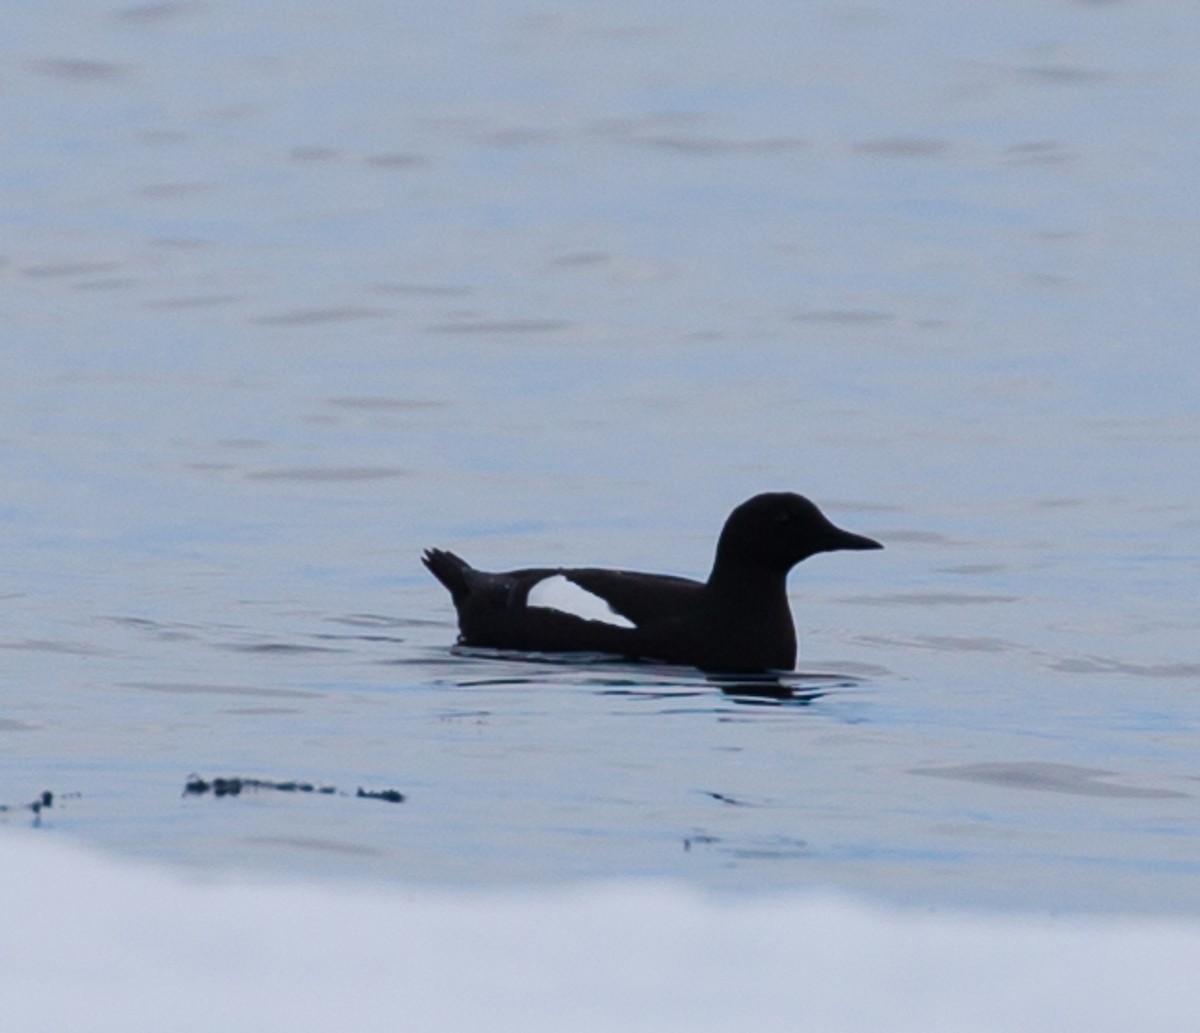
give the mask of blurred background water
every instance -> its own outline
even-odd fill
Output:
[[[922,905],[1200,913],[1200,666],[1197,299],[1200,22],[1184,1],[1025,3],[583,3],[113,3],[49,0],[6,10],[2,55],[0,494],[0,804],[58,794],[41,825],[125,853],[215,869],[478,886],[649,875],[738,890],[831,887]],[[729,697],[690,671],[456,656],[450,600],[417,563],[423,546],[448,546],[484,568],[559,562],[704,575],[719,526],[732,506],[758,490],[799,490],[886,551],[815,557],[791,578],[808,703]],[[190,772],[404,791],[405,803],[262,791],[219,800],[182,794]]]

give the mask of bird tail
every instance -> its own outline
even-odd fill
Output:
[[[456,604],[469,593],[469,574],[474,570],[463,559],[448,551],[432,548],[426,550],[422,558],[422,562],[438,581],[448,589]]]

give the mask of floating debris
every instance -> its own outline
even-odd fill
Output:
[[[42,809],[53,807],[54,794],[51,791],[47,790],[41,793],[35,800],[28,803],[13,805],[8,805],[0,804],[0,812],[5,812],[21,810],[31,810],[35,815],[40,813]]]
[[[715,791],[702,790],[703,793],[713,799],[730,805],[739,806],[745,806],[746,802]]]
[[[286,792],[313,792],[327,794],[334,794],[337,788],[330,786],[316,786],[310,783],[294,781],[280,782],[241,777],[215,778],[211,782],[192,774],[185,785],[185,794],[202,795],[210,791],[218,797],[239,795],[244,789],[269,789]]]
[[[50,790],[45,790],[32,801],[23,804],[9,805],[0,804],[0,813],[28,810],[34,815],[34,827],[40,825],[42,811],[53,806],[54,795]]]
[[[336,787],[293,780],[280,782],[246,777],[218,777],[208,781],[197,774],[191,774],[185,783],[184,795],[204,795],[210,792],[216,797],[237,796],[245,790],[266,790],[348,796],[352,794],[339,791]],[[358,798],[378,799],[399,804],[405,800],[404,794],[392,789],[367,791],[359,787],[354,796]]]
[[[359,787],[355,795],[357,798],[376,799],[394,803],[399,803],[405,800],[404,794],[394,790],[387,790],[369,791]]]

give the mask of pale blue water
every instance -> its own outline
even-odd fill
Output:
[[[833,886],[920,904],[1200,911],[1200,667],[1197,298],[1198,25],[1190,4],[1068,3],[985,9],[970,3],[754,4],[713,11],[662,3],[605,5],[165,4],[138,7],[62,1],[8,11],[3,38],[1,521],[0,804],[65,793],[42,826],[129,853],[206,866],[470,885],[648,874],[733,889]],[[449,546],[485,568],[560,561],[703,575],[727,510],[761,489],[804,491],[843,525],[885,541],[884,553],[816,557],[792,576],[804,671],[842,675],[809,705],[737,701],[687,671],[456,657],[449,599],[417,563],[423,546]],[[221,800],[181,796],[190,772],[403,790],[404,804],[266,793]]]

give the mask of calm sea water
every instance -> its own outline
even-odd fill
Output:
[[[606,4],[164,3],[137,6],[57,0],[5,12],[0,297],[0,527],[0,805],[58,794],[41,827],[131,854],[210,869],[471,886],[651,875],[733,890],[834,887],[913,904],[1200,913],[1200,514],[1197,328],[1200,24],[1189,2],[752,4],[700,9],[662,2]],[[800,490],[886,551],[816,557],[792,576],[806,702],[730,697],[689,670],[456,655],[450,601],[417,562],[423,546],[449,546],[485,568],[537,563],[620,566],[703,576],[725,513],[758,490]],[[308,781],[340,792],[184,796],[190,774]],[[402,805],[354,798],[357,787],[403,791]]]

